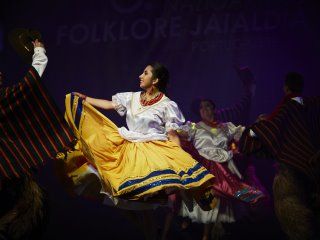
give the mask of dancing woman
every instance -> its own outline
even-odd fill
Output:
[[[193,102],[192,107],[193,112],[201,119],[197,124],[191,123],[181,127],[184,131],[179,131],[181,145],[184,150],[189,153],[213,174],[215,177],[212,188],[216,196],[215,200],[216,206],[212,211],[203,211],[196,203],[191,211],[184,202],[181,210],[181,202],[178,195],[170,195],[170,202],[173,207],[169,209],[166,218],[162,238],[166,240],[173,217],[181,211],[181,215],[189,217],[193,221],[206,224],[204,230],[203,239],[208,239],[212,223],[217,222],[214,227],[217,234],[222,228],[220,221],[225,222],[230,222],[234,221],[234,216],[229,201],[236,199],[249,202],[254,201],[255,197],[246,199],[246,192],[251,196],[253,194],[246,191],[252,188],[241,180],[240,181],[241,173],[233,162],[233,152],[228,146],[231,139],[238,138],[241,134],[243,127],[234,127],[233,121],[237,124],[246,122],[250,111],[251,100],[254,95],[255,83],[253,75],[248,67],[243,68],[236,68],[239,78],[242,80],[244,88],[244,94],[239,102],[228,108],[217,109],[211,99],[199,99]],[[189,224],[185,219],[180,227],[185,230]],[[242,189],[244,194],[235,195],[236,192],[241,193]]]
[[[215,117],[215,105],[210,99],[204,99],[199,102],[199,111],[202,120],[196,124],[190,122],[184,129],[188,135],[189,139],[192,143],[194,149],[190,146],[185,146],[191,154],[213,174],[216,176],[214,183],[213,188],[216,193],[216,199],[217,203],[215,208],[209,211],[203,211],[196,203],[191,212],[183,202],[180,215],[190,218],[193,221],[206,224],[204,230],[203,239],[209,239],[210,231],[214,223],[230,223],[235,221],[232,204],[232,200],[237,199],[243,202],[254,203],[264,196],[261,191],[248,185],[241,180],[242,176],[233,161],[233,155],[238,151],[233,147],[229,148],[230,142],[239,140],[245,127],[237,126],[230,122],[218,122]]]
[[[158,62],[147,66],[139,77],[140,81],[141,92],[131,92],[119,93],[113,96],[111,101],[89,97],[79,93],[68,94],[66,98],[66,120],[72,128],[79,141],[76,147],[85,157],[86,161],[80,164],[71,153],[67,158],[67,165],[71,166],[69,174],[75,184],[82,184],[85,174],[91,171],[96,171],[101,181],[102,191],[111,197],[117,203],[117,198],[143,201],[153,198],[164,197],[176,189],[187,190],[204,191],[211,183],[212,175],[187,153],[182,150],[179,145],[179,138],[176,131],[186,120],[175,102],[171,100],[164,94],[169,77],[168,70]],[[111,121],[93,107],[109,110],[114,109],[122,116],[126,115],[127,128],[123,127],[119,128]]]

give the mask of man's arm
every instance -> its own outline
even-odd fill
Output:
[[[46,55],[45,56],[46,51],[42,42],[38,41],[38,39],[36,39],[36,40],[32,42],[34,46],[34,53],[32,59],[33,59],[32,64],[32,65],[38,73],[40,77],[42,76],[45,69],[47,65],[48,61],[48,59]]]
[[[263,148],[262,144],[260,140],[252,130],[253,129],[247,128],[246,128],[241,137],[239,143],[239,151],[242,153],[249,155],[249,154],[253,154],[262,150]]]
[[[33,43],[34,47],[34,51],[32,65],[36,71],[37,71],[39,76],[41,77],[46,67],[48,60],[47,56],[45,54],[45,49],[43,43],[42,43],[36,39]],[[20,81],[16,84],[9,87],[3,88],[2,87],[0,93],[1,99],[5,99],[9,97],[10,94],[12,94],[20,89],[27,87],[29,86],[27,85],[25,79],[22,81]],[[2,74],[0,77],[0,81],[2,82],[3,78]]]

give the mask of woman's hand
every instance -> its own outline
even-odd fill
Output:
[[[72,93],[80,98],[84,99],[84,101],[87,97],[87,96],[81,93],[77,92],[74,92]]]
[[[183,130],[177,130],[176,132],[178,135],[180,139],[187,141],[189,137],[188,132],[187,132]]]
[[[178,131],[173,130],[169,130],[167,133],[168,139],[173,142],[180,146],[181,146],[180,140],[178,135],[177,132]]]

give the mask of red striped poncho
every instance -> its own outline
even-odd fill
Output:
[[[311,98],[303,98],[303,105],[293,100],[289,100],[283,104],[276,115],[271,120],[264,120],[256,123],[250,127],[258,137],[251,137],[249,133],[249,128],[244,132],[240,141],[240,151],[249,154],[267,150],[278,161],[287,165],[305,174],[311,179],[316,182],[319,180],[320,156],[320,97],[315,97]]]
[[[22,175],[30,173],[30,169],[42,165],[45,160],[55,157],[56,153],[70,145],[73,139],[72,133],[69,129],[57,107],[45,88],[40,81],[40,78],[36,70],[32,67],[21,82],[11,87],[3,88],[0,91],[0,178],[6,178],[19,177]]]

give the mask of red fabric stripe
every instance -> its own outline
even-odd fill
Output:
[[[42,155],[41,155],[39,151],[38,151],[36,146],[31,142],[33,141],[30,141],[31,144],[39,156],[41,156],[42,159],[46,157]],[[10,125],[15,133],[16,136],[18,136],[17,132],[15,131],[14,127],[10,122]],[[18,123],[20,127],[21,128],[25,130],[24,126],[18,121]],[[28,133],[26,130],[25,133],[28,137],[29,139],[33,139],[32,138]],[[33,157],[30,157],[31,161],[35,164],[35,166],[37,165],[36,161],[35,163]],[[10,110],[13,111],[12,106],[9,102],[9,104]],[[24,143],[19,139],[18,139],[21,144],[22,145],[24,146]],[[26,150],[26,147],[24,147],[25,148]]]
[[[19,158],[15,155],[17,154],[12,154],[16,156],[16,159],[23,159],[25,163],[26,163],[28,167],[30,167],[29,163],[26,161],[25,160],[24,154],[22,154],[20,150],[16,145],[13,141],[13,144],[16,152],[18,152],[20,156]],[[6,130],[0,122],[0,126],[5,135],[7,139],[11,139],[10,138]],[[23,167],[22,167],[23,169],[25,168]],[[11,152],[13,153],[12,150]]]
[[[299,131],[304,131],[302,132],[307,133],[305,126],[303,126],[301,121],[299,121],[302,120],[302,119],[299,120],[298,117],[299,116],[301,116],[301,109],[299,109],[299,107],[301,108],[303,107],[298,105],[299,103],[292,102],[291,104],[292,106],[292,111],[295,111],[295,113],[293,112],[291,113],[292,117],[295,121],[295,122],[297,125],[298,126],[294,125],[295,126],[300,128]],[[303,119],[305,116],[302,116]]]
[[[311,149],[313,148],[312,144],[308,138],[305,136],[310,136],[310,135],[307,130],[305,126],[303,126],[301,122],[296,116],[298,116],[299,112],[295,105],[296,114],[292,114],[293,116],[290,122],[292,126],[296,126],[291,128],[296,132],[296,134],[300,136],[300,141],[298,142],[301,142],[301,140],[304,140],[303,148],[306,149],[307,152],[308,150],[311,155],[313,151]],[[309,148],[307,151],[307,144]],[[298,128],[299,126],[299,130]]]
[[[6,171],[5,170],[0,163],[0,167],[1,175],[4,175],[6,178],[10,178]]]
[[[292,101],[289,103],[292,109],[291,111],[287,110],[290,114],[291,118],[287,118],[287,120],[286,124],[290,127],[291,131],[288,131],[287,134],[291,135],[291,138],[287,138],[286,136],[286,141],[290,141],[293,139],[290,139],[294,137],[296,141],[294,143],[295,145],[299,145],[301,151],[305,151],[303,152],[308,153],[311,155],[313,154],[313,147],[311,143],[309,138],[305,137],[310,135],[309,134],[306,128],[306,126],[302,125],[302,122],[305,116],[301,116],[301,111],[300,111],[298,103]]]
[[[19,142],[23,148],[28,154],[30,159],[33,159],[33,156],[32,155],[25,146],[23,142],[22,142],[20,138],[17,138],[17,142],[18,140]],[[9,122],[9,124],[11,128],[15,134],[16,135],[17,135],[17,131],[16,133],[14,126]],[[8,134],[4,128],[4,131],[8,137]],[[2,112],[3,114],[3,111],[1,108]]]
[[[14,155],[15,158],[21,167],[22,169],[26,171],[26,169],[20,164],[19,159],[23,159],[26,164],[30,169],[30,165],[29,164],[25,159],[24,153],[23,155],[20,150],[13,141],[12,144],[14,147],[15,151],[12,151],[10,147],[8,148],[10,151],[12,155]],[[10,139],[6,130],[5,131],[5,127],[4,129],[1,123],[0,126],[2,130],[5,134],[5,136],[8,138],[6,139]],[[19,157],[17,157],[16,152],[21,156]]]
[[[37,80],[36,83],[39,89],[46,100],[46,101],[52,112],[56,117],[58,120],[60,116],[56,109],[57,108],[54,108],[50,102],[50,101],[47,96],[44,92],[43,88],[42,87],[39,83]],[[73,138],[70,132],[62,125],[62,128],[65,133],[66,136],[69,137],[69,141],[72,141]],[[33,68],[31,68],[30,71],[29,71],[34,78],[34,79],[38,79],[36,77],[36,75],[33,71]],[[67,145],[68,144],[65,140],[60,138],[60,136],[58,136],[58,137],[63,145]],[[30,84],[29,81],[28,83]]]
[[[57,151],[57,149],[55,145],[54,141],[52,141],[52,137],[51,135],[46,133],[44,126],[43,127],[44,122],[39,120],[38,116],[36,114],[32,115],[36,118],[38,125],[39,126],[41,127],[43,134],[44,132],[47,138],[50,142],[52,146],[54,146],[55,151]],[[45,145],[41,139],[42,139],[38,134],[38,130],[34,128],[32,128],[33,132],[37,135],[39,141],[41,142],[44,149],[48,156],[52,155],[51,154],[51,151],[46,148],[46,143]],[[30,109],[34,112],[36,112],[32,104],[29,104],[28,100],[27,103]],[[26,117],[26,118],[29,123],[31,127],[32,125],[25,112],[24,110],[23,113]],[[25,98],[26,97],[23,91],[22,92]]]
[[[293,161],[292,160],[291,156],[288,154],[284,152],[283,153],[283,157],[280,157],[279,160],[283,162],[289,164],[287,165],[293,166],[300,170],[304,172],[305,174],[310,175],[310,173],[308,169],[308,166],[306,165],[301,164],[301,162]]]
[[[41,92],[43,96],[46,100],[47,104],[50,108],[53,111],[51,111],[57,119],[60,119],[60,113],[57,112],[55,107],[53,107],[43,89],[41,85],[37,82],[36,82],[38,87]],[[71,134],[67,129],[64,124],[61,124],[61,128],[64,132],[65,134],[69,139],[67,140],[72,141],[73,138]],[[62,138],[61,139],[59,135],[56,136],[59,138],[60,142],[63,146],[67,145],[69,143],[65,140],[67,139]],[[59,132],[56,129],[54,130],[57,132]],[[48,118],[47,114],[46,117]],[[33,76],[35,75],[33,74],[32,74]]]
[[[20,159],[24,159],[23,160],[27,165],[29,168],[30,166],[26,161],[24,157],[20,155],[22,157],[17,157],[17,155],[12,150],[9,146],[8,148],[10,152],[14,157],[16,161],[14,162],[18,163],[18,164],[23,171],[23,172],[27,172],[27,169],[21,164]],[[12,165],[11,162],[12,164],[12,159],[10,159],[8,158],[10,162],[10,165]],[[16,150],[17,148],[14,143],[13,144],[15,147]],[[20,153],[20,152],[18,149],[17,151]],[[13,168],[15,167],[13,166],[12,166]]]
[[[11,163],[11,159],[5,154],[5,150],[4,152],[2,148],[2,151],[4,158],[8,164],[9,167],[13,174],[17,177],[19,177],[19,175],[16,171],[12,164]],[[1,165],[1,169],[5,170],[4,169]]]
[[[287,143],[292,140],[293,137],[296,141],[294,143],[295,145],[299,145],[300,149],[299,150],[305,149],[303,150],[305,151],[310,151],[310,149],[308,150],[304,147],[307,147],[303,144],[300,143],[302,142],[301,140],[305,139],[302,134],[299,139],[297,139],[295,134],[294,134],[290,131],[289,131],[286,133],[292,137],[288,138],[288,136],[285,136],[283,140],[283,143]],[[275,125],[274,121],[269,121],[267,122],[271,124],[270,125],[274,127],[274,132],[280,132],[280,129]],[[287,125],[291,124],[290,123],[288,119]],[[298,147],[296,146],[293,148],[295,149]],[[293,124],[292,122],[293,126],[295,126],[294,123]],[[298,134],[299,134],[299,132],[295,132]],[[295,128],[290,128],[293,129]]]
[[[281,147],[286,151],[282,151],[283,153],[291,157],[287,157],[288,159],[292,159],[295,163],[296,162],[302,165],[307,165],[305,161],[306,160],[306,156],[302,153],[298,153],[296,150],[298,149],[293,147],[295,147],[295,145],[288,146],[290,145],[286,144],[285,144]],[[292,158],[292,154],[293,155],[296,157],[293,160]],[[298,159],[299,158],[301,159]]]
[[[27,120],[31,127],[32,127],[31,121],[29,120],[28,116],[23,108],[20,109],[22,109],[22,113],[25,117],[26,121]],[[32,132],[36,135],[38,140],[41,141],[41,138],[38,133],[38,130],[34,128],[32,128]],[[25,92],[24,94],[23,88],[24,87],[20,86],[21,93],[22,93],[25,98]],[[34,165],[36,166],[37,164],[38,163],[33,160],[35,158],[31,157],[31,159]],[[28,104],[29,108],[33,110],[31,106],[33,106],[27,101],[25,102]],[[25,127],[24,125],[21,125],[23,130],[26,132]],[[41,123],[42,122],[38,121],[38,126],[40,125],[42,127]],[[49,154],[49,151],[45,149],[46,153]],[[16,96],[16,93],[14,93],[14,96]],[[36,117],[38,116],[34,115],[32,116]],[[24,157],[25,162],[27,162]],[[43,146],[45,146],[44,143]]]
[[[34,94],[36,101],[38,104],[38,106],[44,114],[46,118],[47,121],[55,132],[58,132],[54,125],[51,123],[50,118],[47,114],[45,108],[44,110],[40,101],[36,95]],[[58,151],[57,145],[55,144],[53,144],[53,146],[56,152],[57,151]],[[25,79],[29,86],[31,86],[31,85],[27,78],[25,76]],[[62,142],[59,135],[57,133],[57,136],[61,143],[62,143]],[[50,153],[48,152],[48,156],[50,156]],[[48,150],[46,148],[46,153]]]
[[[300,138],[296,135],[297,133],[299,136],[299,132],[297,130],[295,134],[291,131],[288,131],[288,138],[289,136],[291,137],[287,139],[287,143],[291,143],[295,150],[299,151],[304,154],[305,157],[307,157],[313,154],[313,153],[312,149],[306,147],[309,142],[310,141],[302,136],[304,135],[300,135]]]
[[[279,162],[284,163],[294,168],[295,169],[296,169],[303,172],[305,174],[309,175],[309,172],[304,168],[294,162],[291,161],[286,158],[287,155],[282,156],[284,157],[278,159]]]
[[[277,155],[278,150],[277,147],[278,142],[276,136],[272,133],[270,132],[269,134],[269,130],[267,126],[263,125],[261,125],[260,128],[256,128],[255,131],[259,131],[257,133],[262,136],[270,147],[273,155]],[[272,138],[271,140],[266,136],[271,136]]]

